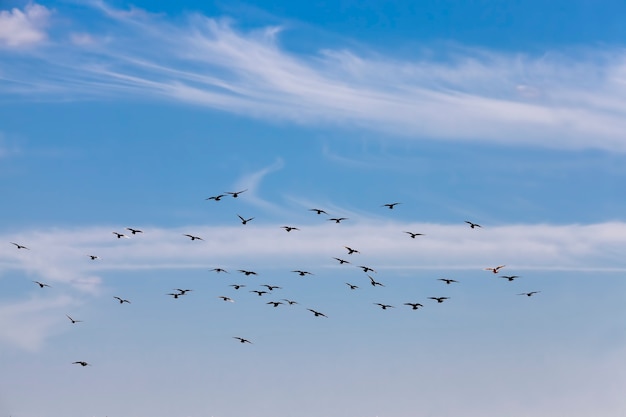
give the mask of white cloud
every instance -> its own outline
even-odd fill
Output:
[[[51,12],[44,6],[36,4],[28,4],[23,11],[14,7],[11,11],[4,10],[0,11],[0,45],[12,47],[17,47],[30,46],[46,40],[47,36],[45,31]]]

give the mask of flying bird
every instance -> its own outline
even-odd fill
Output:
[[[205,240],[200,237],[188,234],[184,234],[182,235],[188,237],[192,240],[190,241],[199,240]]]
[[[313,314],[314,312],[314,316],[317,317],[321,316],[322,317],[326,317],[326,318],[328,317],[324,314],[315,310],[308,308],[307,310],[312,312]]]
[[[369,267],[365,266],[358,266],[358,268],[361,268],[365,273],[366,271],[366,273],[370,271],[375,273],[377,272],[373,269]]]
[[[32,281],[35,283],[41,288],[47,287],[51,287],[50,285],[37,281]]]
[[[385,286],[381,283],[377,282],[369,275],[367,275],[371,282],[371,285],[375,287],[376,286],[380,286],[384,287]]]
[[[228,302],[233,302],[235,301],[231,298],[226,296],[220,296],[217,298],[221,298],[223,301]]]
[[[253,275],[257,275],[257,273],[253,271],[245,270],[241,269],[237,271],[240,272],[246,275],[246,276]]]
[[[372,303],[379,306],[384,310],[386,310],[388,308],[394,308],[393,306],[385,304],[377,303]]]
[[[84,361],[77,361],[72,363],[73,364],[78,364],[82,366],[83,367],[90,365],[88,362]]]
[[[118,239],[121,238],[127,238],[129,237],[123,234],[124,233],[113,232],[112,233],[116,235]]]
[[[237,214],[237,215],[241,221],[242,224],[245,225],[250,221],[254,219],[254,217],[253,217],[246,219],[241,216]]]
[[[169,295],[176,299],[177,299],[181,296],[185,294],[181,293],[169,293],[166,295]]]
[[[244,192],[248,190],[246,188],[245,190],[234,192],[226,192],[226,194],[228,194],[232,195],[233,198],[237,198],[239,194],[243,193]]]
[[[282,289],[282,287],[278,286],[274,286],[265,284],[261,285],[265,287],[270,291],[273,291],[275,289]]]
[[[302,276],[309,275],[314,275],[313,273],[306,271],[298,270],[294,270],[290,272],[294,272],[299,274],[298,275]]]
[[[240,343],[248,343],[252,344],[252,342],[244,338],[240,337],[232,337],[240,341]]]
[[[491,271],[495,274],[497,274],[499,270],[505,267],[505,265],[499,265],[499,266],[491,268],[483,268],[486,270]]]
[[[255,293],[259,294],[258,295],[258,296],[262,296],[262,295],[267,293],[267,291],[253,290],[249,291]]]
[[[293,231],[291,230],[295,230],[299,231],[300,229],[296,227],[286,226],[282,226],[282,228],[286,230],[288,232]]]
[[[516,295],[525,295],[529,297],[533,295],[542,292],[540,291],[530,291],[532,292],[521,293]]]
[[[427,298],[435,300],[439,303],[443,303],[444,300],[449,299],[449,297],[429,297]]]
[[[188,292],[194,291],[191,289],[183,289],[177,288],[174,290],[179,291],[180,295],[184,295]]]
[[[345,284],[349,286],[351,290],[354,290],[360,288],[356,285],[354,285],[350,283],[345,282],[347,283]]]
[[[290,305],[298,304],[298,302],[292,300],[286,299],[282,299],[282,301],[284,301],[288,303]]]
[[[520,277],[516,275],[504,275],[499,277],[500,278],[507,279],[509,281],[513,281],[518,278]]]
[[[342,258],[333,257],[333,259],[337,260],[340,264],[349,263],[351,262],[341,259]]]
[[[413,239],[417,236],[423,236],[423,234],[421,233],[416,233],[408,231],[404,231],[404,233],[409,234],[412,239],[413,237]]]
[[[117,296],[112,297],[118,300],[120,304],[127,303],[131,304],[130,303],[130,301],[125,299],[123,299]]]
[[[340,217],[342,218],[330,218],[326,220],[330,221],[334,221],[339,224],[340,222],[344,220],[348,220],[348,218]]]
[[[228,271],[222,268],[218,268],[220,267],[211,269],[211,271],[216,271],[214,272],[220,273],[225,272],[223,273],[228,273]]]
[[[278,307],[278,305],[280,305],[285,304],[280,301],[272,301],[265,303],[268,304],[273,304],[273,307]]]
[[[135,229],[128,227],[125,229],[128,230],[134,235],[138,233],[143,233],[143,231],[138,229]]]
[[[232,284],[229,286],[233,287],[236,291],[237,290],[241,288],[247,286],[243,284]]]
[[[309,209],[309,211],[313,211],[317,213],[318,215],[324,213],[322,214],[327,214],[327,215],[329,214],[325,211],[321,209],[311,208],[313,209]]]
[[[209,197],[204,200],[210,200],[221,201],[221,198],[226,196],[226,194],[220,194],[218,195]]]
[[[406,302],[408,303],[404,303],[404,305],[411,306],[413,310],[417,310],[418,308],[423,307],[423,305],[419,303],[412,303]]]
[[[93,255],[88,255],[92,261],[93,260],[100,259],[99,256]]]
[[[444,282],[449,285],[449,284],[453,283],[457,283],[459,282],[453,279],[439,278],[441,279],[437,279]]]
[[[472,229],[476,228],[474,227],[480,227],[478,228],[483,227],[480,224],[474,223],[470,221],[465,221],[465,223],[469,224]]]
[[[357,250],[349,247],[348,246],[344,246],[344,248],[348,250],[348,253],[349,255],[357,253],[357,254],[361,252]]]
[[[382,207],[389,207],[387,208],[392,209],[397,205],[402,203],[394,202],[396,203],[391,203],[383,204]]]
[[[25,249],[30,250],[29,248],[23,245],[17,244],[19,243],[11,242],[14,246],[15,245],[17,249]]]
[[[82,322],[82,320],[76,320],[71,317],[68,315],[65,316],[72,322],[70,323],[74,324],[80,322]]]

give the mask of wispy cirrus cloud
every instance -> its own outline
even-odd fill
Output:
[[[0,46],[16,48],[35,45],[47,39],[47,35],[45,30],[48,25],[51,11],[44,6],[36,4],[27,4],[23,10],[16,8],[0,11]]]
[[[275,26],[248,30],[238,29],[232,20],[192,14],[182,21],[133,9],[129,11],[118,10],[101,2],[93,2],[99,29],[61,34],[49,48],[33,57],[13,57],[1,80],[7,92],[23,97],[47,95],[49,99],[137,96],[172,100],[268,120],[286,120],[294,123],[371,129],[407,138],[494,142],[502,144],[525,144],[571,149],[592,148],[626,151],[622,133],[626,127],[626,54],[621,49],[554,51],[539,56],[446,45],[436,51],[441,60],[422,56],[405,58],[373,53],[359,53],[343,48],[332,49],[322,44],[316,53],[295,53],[282,45],[281,38],[290,34]],[[23,71],[24,67],[37,64],[37,71]]]

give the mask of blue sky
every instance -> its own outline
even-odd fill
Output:
[[[0,190],[3,197],[0,250],[0,415],[17,417],[142,416],[375,417],[622,416],[625,404],[624,284],[626,145],[626,61],[622,2],[520,2],[472,1],[376,2],[258,2],[2,2],[0,13]],[[128,233],[127,226],[144,231],[118,240],[112,232]],[[207,201],[208,197],[243,190],[240,196]],[[360,265],[376,269],[368,275],[385,286],[373,286]],[[273,307],[268,301],[295,300],[298,304]],[[283,287],[258,297],[265,284]],[[194,290],[175,299],[176,288]],[[505,265],[497,274],[484,269]],[[440,304],[428,297],[450,297]],[[425,234],[412,240],[406,231]],[[237,216],[254,219],[243,226]],[[349,218],[338,225],[330,217]],[[303,278],[292,270],[312,272]],[[116,296],[132,301],[121,306]],[[458,281],[447,286],[440,277]],[[398,202],[392,211],[382,205]],[[329,317],[315,317],[309,308]],[[376,303],[394,306],[383,311]],[[414,311],[408,303],[424,304]]]

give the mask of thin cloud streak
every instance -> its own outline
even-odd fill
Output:
[[[619,50],[571,51],[567,54],[550,53],[543,56],[498,53],[477,49],[450,48],[442,53],[447,59],[402,59],[373,54],[360,56],[348,50],[321,49],[317,54],[295,54],[281,45],[279,36],[290,36],[276,26],[247,31],[239,30],[229,19],[214,19],[194,14],[181,24],[134,9],[129,12],[116,10],[102,2],[95,2],[95,9],[109,26],[115,26],[117,37],[113,38],[102,32],[82,33],[89,42],[78,44],[69,40],[77,29],[31,57],[16,57],[14,67],[6,67],[1,79],[7,93],[28,98],[35,92],[49,95],[51,100],[60,98],[120,97],[130,92],[137,96],[179,101],[262,119],[287,120],[294,123],[365,128],[417,139],[466,140],[572,149],[593,148],[626,152],[622,133],[626,127],[626,53]],[[39,71],[23,71],[24,66],[36,65]]]

